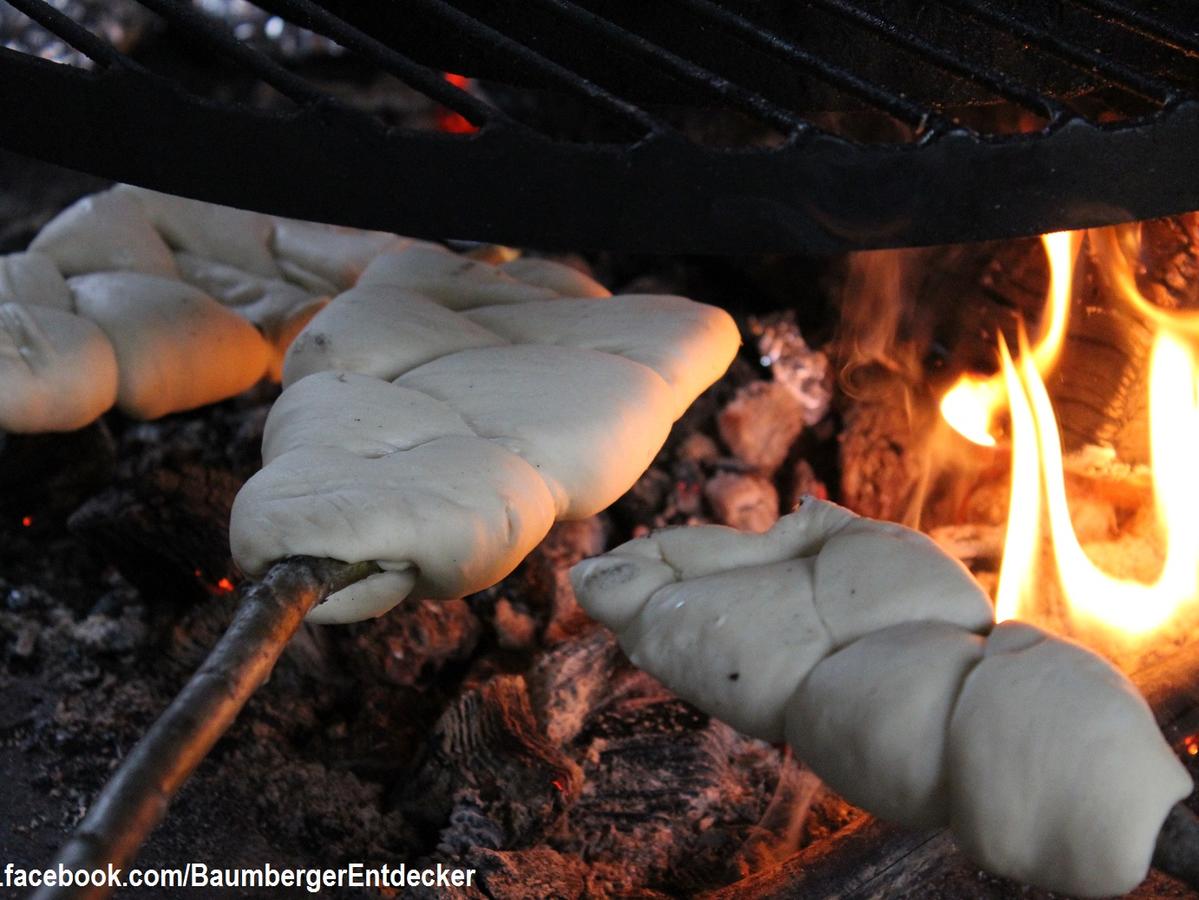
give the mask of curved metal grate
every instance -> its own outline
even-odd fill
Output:
[[[0,146],[115,179],[232,205],[425,237],[457,237],[543,247],[722,253],[813,252],[995,238],[1159,216],[1199,208],[1199,26],[1184,0],[948,0],[666,1],[631,5],[607,0],[432,0],[364,4],[341,0],[260,0],[259,7],[331,40],[356,59],[391,75],[479,128],[471,134],[448,134],[397,128],[335,96],[187,2],[137,0],[179,34],[289,99],[290,108],[263,109],[202,96],[124,53],[41,0],[8,2],[95,62],[87,71],[0,48]],[[488,79],[507,102],[490,102],[441,76],[448,70]]]

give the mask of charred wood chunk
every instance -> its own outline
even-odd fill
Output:
[[[68,520],[72,531],[104,553],[146,598],[176,599],[187,603],[231,592],[238,576],[228,555],[228,516],[241,481],[225,470],[185,464],[178,468],[159,468],[133,479],[122,481],[85,502]]]
[[[711,506],[716,521],[741,530],[759,533],[767,531],[779,518],[779,495],[772,482],[758,475],[727,472],[723,472],[708,481],[705,487],[705,496]]]
[[[479,871],[479,881],[485,896],[505,900],[543,900],[549,898],[637,897],[646,900],[664,899],[673,895],[650,890],[636,881],[630,872],[618,863],[588,863],[580,855],[561,853],[548,847],[508,852],[479,849],[469,854],[466,863]]]
[[[1150,328],[1104,288],[1096,273],[1096,262],[1085,254],[1081,259],[1083,270],[1076,281],[1075,298],[1062,355],[1047,382],[1059,418],[1066,450],[1075,450],[1089,443],[1112,446],[1121,460],[1130,463],[1148,462],[1148,364],[1152,338]]]
[[[399,807],[411,819],[446,832],[441,840],[455,843],[454,833],[466,828],[472,836],[460,844],[481,840],[497,849],[529,845],[551,830],[579,793],[583,777],[577,764],[544,735],[533,714],[524,677],[502,674],[461,696],[443,715],[434,728],[428,752],[399,797]]]
[[[588,629],[590,621],[579,607],[568,577],[569,569],[583,558],[603,552],[609,529],[606,516],[594,516],[587,519],[555,524],[546,537],[530,555],[514,577],[520,580],[519,595],[531,607],[540,602],[545,603],[545,608],[538,610],[544,623],[542,634],[545,643],[553,644],[570,639]],[[511,634],[497,616],[496,626],[501,638]]]
[[[927,469],[927,452],[926,441],[935,414],[925,398],[912,398],[910,390],[899,377],[895,375],[874,388],[863,399],[851,401],[844,415],[844,425],[840,437],[841,499],[846,506],[865,516],[893,521],[905,521],[919,497],[919,488]]]
[[[573,743],[583,760],[584,790],[571,810],[558,846],[585,854],[591,861],[622,864],[642,885],[669,884],[687,893],[734,879],[737,852],[763,814],[767,798],[761,786],[778,777],[779,755],[771,747],[744,737],[665,692],[657,682],[639,673],[632,673],[622,696],[596,711]]]
[[[358,675],[365,681],[408,687],[429,682],[448,664],[465,661],[474,651],[482,634],[482,624],[464,600],[423,600],[408,599],[387,615],[366,623],[355,631],[351,656]]]
[[[740,459],[753,466],[766,476],[772,475],[784,462],[804,427],[804,409],[789,389],[778,382],[756,381],[740,389],[730,403],[724,407],[717,419],[719,433],[726,446]]]
[[[539,658],[529,675],[529,689],[533,708],[549,740],[556,745],[565,745],[573,741],[600,706],[612,700],[617,688],[616,680],[619,672],[628,670],[623,654],[609,630],[593,626],[589,632],[568,643],[561,644]]]
[[[1199,214],[1190,214],[1147,221],[1141,224],[1141,248],[1138,270],[1138,284],[1144,294],[1167,308],[1188,309],[1199,307]]]
[[[24,527],[37,526],[51,520],[61,521],[88,497],[111,482],[116,470],[116,447],[109,431],[101,421],[67,434],[23,435],[0,436],[0,516],[14,523],[28,522]]]

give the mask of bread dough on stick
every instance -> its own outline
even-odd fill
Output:
[[[177,280],[133,273],[99,273],[73,278],[69,282],[79,314],[97,323],[115,347],[119,373],[118,406],[134,418],[149,419],[217,401],[246,390],[261,378],[267,367],[269,352],[264,339],[252,325],[199,290]]]
[[[989,602],[963,567],[924,536],[893,524],[862,519],[827,502],[809,499],[764,535],[741,535],[717,526],[665,530],[576,565],[570,576],[583,609],[614,629],[633,661],[688,700],[755,736],[775,740],[781,718],[786,738],[813,770],[852,801],[885,818],[915,826],[948,825],[964,850],[991,872],[1074,895],[1103,896],[1128,892],[1145,877],[1159,830],[1171,806],[1192,791],[1191,780],[1158,731],[1149,709],[1125,677],[1090,651],[1021,623],[991,624]]]
[[[587,324],[612,333],[612,352],[591,349],[596,339],[583,328],[551,334],[536,324],[545,314],[506,318],[503,336],[460,314],[474,305],[569,303],[483,263],[418,245],[372,262],[356,287],[339,296],[311,321],[288,351],[284,392],[268,420],[264,440],[264,469],[247,484],[234,507],[231,541],[238,564],[252,574],[282,556],[311,552],[354,561],[373,560],[392,572],[415,571],[414,592],[433,597],[477,590],[504,576],[555,519],[585,517],[612,503],[631,486],[658,451],[677,413],[730,363],[740,340],[728,314],[674,297],[665,304],[643,298],[657,325],[647,330],[625,303],[599,298],[581,301],[602,308]],[[320,622],[343,622],[383,613],[404,597],[387,589],[401,580],[382,579],[352,596],[337,593],[313,613]],[[477,462],[448,472],[430,448],[444,447],[473,447]],[[474,499],[438,494],[446,477],[480,492]],[[430,516],[457,528],[452,538],[431,525],[415,532],[410,522]],[[671,360],[672,383],[642,359]],[[515,551],[491,530],[505,523],[517,542]],[[448,577],[462,565],[481,575]],[[523,481],[531,473],[537,479],[535,490]],[[653,357],[653,345],[663,343],[660,357]],[[688,358],[699,374],[685,371]]]
[[[34,433],[68,431],[87,425],[111,407],[117,396],[117,363],[113,347],[102,331],[91,321],[54,307],[0,303],[0,430],[16,433]]]

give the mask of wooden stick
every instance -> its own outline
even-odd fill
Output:
[[[195,674],[121,764],[54,861],[71,870],[114,867],[123,869],[133,860],[145,839],[163,818],[171,800],[267,676],[309,610],[328,595],[379,570],[374,563],[349,564],[307,557],[293,557],[275,564],[262,580],[243,589],[243,600],[232,623]],[[55,887],[43,887],[33,895],[34,900],[78,900],[107,897],[112,891],[107,887]]]

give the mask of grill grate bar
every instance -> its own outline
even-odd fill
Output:
[[[1158,79],[1147,75],[1095,51],[1086,48],[993,6],[986,0],[946,0],[976,18],[989,22],[1042,47],[1052,53],[1085,70],[1099,74],[1148,100],[1163,104],[1169,104],[1177,99],[1178,93],[1174,87]]]
[[[262,52],[239,40],[226,24],[201,12],[187,3],[174,2],[174,0],[135,0],[140,4],[190,35],[200,38],[213,49],[243,66],[264,82],[302,107],[326,106],[348,111],[350,109],[297,76]]]
[[[846,91],[915,128],[918,133],[943,132],[955,127],[930,108],[837,66],[787,40],[776,33],[764,30],[750,20],[708,0],[679,0],[680,3],[703,15],[748,43],[804,68],[825,82]]]
[[[9,5],[63,40],[102,68],[128,67],[133,65],[133,61],[117,50],[113,45],[77,23],[64,13],[42,0],[10,0]]]
[[[500,121],[509,126],[517,125],[506,114],[446,80],[441,74],[414,61],[342,19],[312,0],[270,0],[269,7],[311,31],[320,33],[354,53],[375,64],[444,107],[462,116],[473,125],[482,126],[490,122]]]
[[[614,44],[634,53],[653,66],[706,93],[713,98],[731,105],[788,135],[803,133],[814,128],[810,122],[770,101],[759,94],[730,81],[706,68],[683,58],[652,41],[568,0],[535,0],[544,7],[550,8],[572,21],[609,40]]]
[[[247,209],[438,239],[450,236],[552,249],[669,253],[817,253],[1003,238],[1165,216],[1199,209],[1199,180],[1192,150],[1199,142],[1199,101],[1192,71],[1199,62],[1199,33],[1175,3],[1132,8],[1139,0],[1067,0],[1009,8],[999,0],[813,0],[799,4],[690,0],[645,4],[628,14],[605,0],[541,0],[537,7],[480,0],[417,0],[356,4],[348,0],[255,0],[255,5],[323,32],[376,71],[381,68],[482,128],[468,137],[417,127],[393,127],[288,68],[185,0],[140,0],[183,37],[300,104],[300,112],[280,115],[278,97],[238,103],[192,88],[186,71],[150,70],[41,0],[11,0],[12,5],[104,68],[49,64],[31,52],[0,51],[0,147],[108,178]],[[710,131],[703,116],[714,108],[747,108],[812,136],[780,141],[719,117]],[[503,84],[494,103],[441,81],[443,68]],[[1007,107],[1032,107],[1077,127],[1032,130]],[[975,128],[955,127],[943,110],[1005,97],[1010,103],[962,113]],[[658,103],[685,122],[677,132],[656,113]],[[971,50],[995,42],[996,62]],[[850,116],[864,106],[891,116]],[[879,56],[863,66],[863,41]],[[235,165],[227,157],[231,141],[240,147]]]
[[[1068,111],[1057,101],[1025,87],[1004,72],[975,64],[846,0],[809,0],[848,20],[856,22],[893,44],[906,48],[932,61],[942,68],[959,75],[994,92],[998,95],[1031,111],[1044,116],[1052,122],[1057,121],[1068,115]]]
[[[638,106],[613,94],[591,81],[547,58],[531,48],[481,21],[470,16],[443,0],[408,0],[411,5],[418,6],[448,22],[464,36],[504,52],[508,56],[567,92],[586,101],[631,126],[643,135],[670,132],[667,125]]]
[[[1192,56],[1199,56],[1199,35],[1194,31],[1187,33],[1159,18],[1119,0],[1074,0],[1079,4],[1106,14],[1113,23],[1174,46]]]

